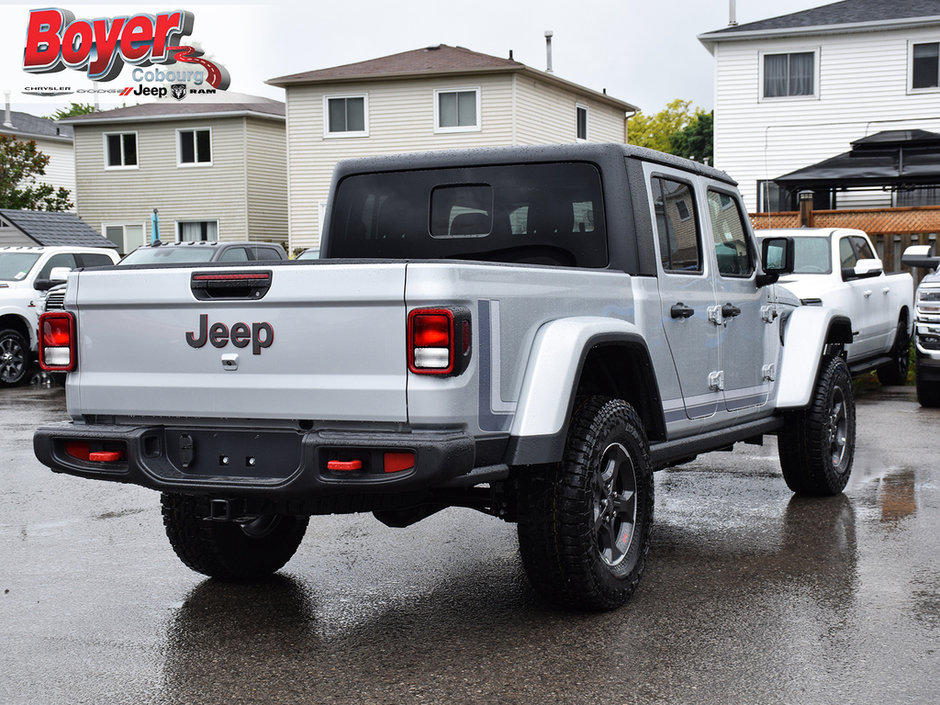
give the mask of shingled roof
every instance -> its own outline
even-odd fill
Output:
[[[67,125],[78,125],[117,122],[139,122],[161,120],[225,117],[250,116],[283,119],[285,115],[285,103],[262,97],[244,96],[243,102],[231,102],[227,100],[208,102],[197,102],[181,101],[163,102],[159,101],[71,117],[60,121]]]
[[[469,50],[463,47],[441,44],[364,61],[327,68],[303,72],[270,79],[265,83],[285,88],[300,84],[320,84],[429,77],[445,75],[493,74],[518,72],[562,86],[568,90],[587,95],[624,111],[637,111],[636,106],[559,77],[555,74],[536,70],[512,59],[505,59]]]
[[[0,214],[20,231],[34,240],[41,246],[73,246],[114,248],[115,244],[100,234],[84,222],[75,213],[0,209]]]
[[[772,18],[724,28],[699,35],[699,40],[707,46],[716,41],[729,41],[751,38],[760,35],[785,36],[795,34],[827,33],[868,28],[886,29],[895,26],[940,24],[940,2],[932,0],[844,0],[838,2]]]
[[[10,111],[9,127],[6,123],[6,112],[0,112],[0,133],[13,135],[18,138],[34,139],[41,138],[71,142],[73,138],[72,128],[61,124],[51,119],[39,117],[27,113],[16,111]]]

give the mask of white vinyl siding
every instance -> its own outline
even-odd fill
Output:
[[[286,241],[286,165],[284,125],[281,121],[258,118],[232,117],[134,123],[140,166],[137,170],[102,169],[104,144],[103,134],[125,131],[114,126],[75,125],[75,158],[78,181],[75,197],[79,216],[103,234],[103,224],[147,222],[145,241],[150,241],[150,218],[154,207],[159,211],[161,240],[174,240],[175,223],[218,219],[218,232],[223,240],[245,240],[251,237]],[[176,143],[178,130],[199,130],[212,126],[212,177],[198,179],[187,170],[179,170]],[[264,123],[255,136],[255,123]]]
[[[797,38],[720,42],[715,47],[715,165],[739,182],[747,209],[757,209],[757,181],[772,179],[850,150],[850,142],[881,131],[904,129],[940,130],[940,92],[909,94],[908,42],[936,40],[936,34],[922,30],[892,30],[879,32],[814,37],[812,43]],[[761,100],[760,58],[763,54],[803,51],[812,46],[818,47],[818,100]],[[856,194],[851,192],[837,194],[837,205],[883,204],[885,194]]]

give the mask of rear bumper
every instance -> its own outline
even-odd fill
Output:
[[[40,427],[34,434],[35,457],[54,471],[94,479],[135,484],[163,491],[220,496],[255,497],[282,500],[337,496],[397,494],[444,486],[475,468],[475,440],[463,432],[450,430],[401,433],[379,432],[304,431],[174,427],[157,425],[136,427],[74,424]],[[413,463],[409,468],[409,454],[413,454]]]

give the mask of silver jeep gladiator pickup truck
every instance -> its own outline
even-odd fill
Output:
[[[536,589],[562,607],[580,610],[614,609],[632,594],[645,565],[653,516],[653,471],[714,451],[777,434],[784,480],[799,495],[841,493],[851,471],[855,436],[854,398],[842,346],[852,341],[852,322],[824,307],[806,307],[773,282],[793,267],[791,239],[767,238],[760,254],[735,184],[723,171],[632,146],[584,144],[415,154],[341,162],[334,173],[320,259],[293,262],[113,267],[70,275],[64,310],[43,315],[42,360],[48,369],[69,371],[65,390],[71,422],[36,430],[36,456],[56,472],[152,487],[162,493],[163,518],[170,543],[186,566],[216,578],[251,579],[278,570],[293,556],[312,515],[369,511],[389,526],[407,526],[449,506],[467,507],[517,523],[522,562]]]

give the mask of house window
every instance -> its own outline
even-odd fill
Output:
[[[925,43],[913,44],[911,48],[911,88],[915,90],[936,88],[940,87],[940,41],[931,43]]]
[[[136,168],[138,164],[137,143],[137,133],[104,134],[105,148],[105,168]]]
[[[578,105],[576,108],[577,134],[577,139],[582,140],[587,140],[588,129],[587,125],[588,115],[588,108],[584,106]]]
[[[145,226],[142,224],[104,224],[104,235],[115,244],[121,254],[126,254],[143,245],[145,234]]]
[[[325,135],[346,137],[355,136],[368,136],[368,106],[367,95],[357,96],[324,96],[326,118],[325,123]]]
[[[177,240],[183,242],[218,241],[218,221],[190,221],[188,222],[179,222],[177,230],[178,235]]]
[[[805,96],[815,96],[815,66],[816,52],[805,52],[763,55],[763,98],[771,98]]]
[[[200,129],[178,130],[178,166],[212,165],[211,142],[211,128]]]
[[[480,111],[479,88],[446,91],[435,91],[435,132],[479,131],[480,127]]]

